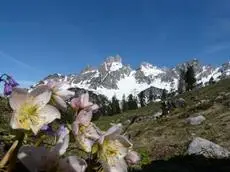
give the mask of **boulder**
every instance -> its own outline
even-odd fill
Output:
[[[200,125],[202,122],[206,120],[206,118],[202,115],[201,115],[194,117],[190,117],[186,119],[186,122],[192,125]]]
[[[229,158],[230,156],[230,152],[226,149],[217,144],[214,143],[208,140],[198,137],[197,137],[193,139],[193,140],[190,144],[188,148],[188,154],[191,155],[202,155],[206,157],[207,158],[214,158],[218,159]]]

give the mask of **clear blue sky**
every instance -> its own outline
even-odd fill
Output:
[[[106,56],[120,54],[123,58],[124,62],[136,67],[143,61],[147,61],[159,66],[172,66],[180,62],[196,57],[204,63],[217,65],[230,60],[230,0],[80,0],[6,0],[0,2],[0,73],[7,72],[14,75],[16,79],[28,84],[32,81],[39,80],[48,74],[57,72],[62,73],[78,73],[82,68],[88,64],[97,66],[103,61]]]

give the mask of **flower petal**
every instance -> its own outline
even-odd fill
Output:
[[[74,135],[77,136],[79,131],[79,125],[78,121],[74,121],[72,125],[72,130]]]
[[[133,151],[130,151],[125,157],[125,159],[128,165],[133,165],[137,164],[140,160],[140,157],[137,152]]]
[[[43,147],[37,147],[37,148],[30,146],[22,146],[19,151],[17,156],[18,158],[23,164],[30,172],[35,172],[39,171],[39,169],[43,162],[44,158],[44,157],[48,156],[48,151]]]
[[[106,137],[110,137],[114,135],[119,135],[121,133],[122,129],[122,124],[118,123],[120,124],[116,124],[109,128],[105,134],[103,135]]]
[[[77,109],[80,108],[81,102],[80,103],[80,98],[79,97],[77,98],[73,98],[71,101],[71,106],[73,109]]]
[[[98,128],[92,123],[90,123],[87,127],[83,126],[80,127],[78,134],[76,138],[77,139],[79,143],[86,152],[91,152],[93,144],[99,139],[101,133],[100,132]]]
[[[14,129],[20,129],[21,128],[20,125],[17,120],[16,115],[19,113],[13,112],[11,117],[10,124],[11,128]]]
[[[45,106],[50,100],[52,92],[49,90],[47,90],[47,86],[45,87],[41,87],[43,86],[39,87],[32,92],[31,91],[30,96],[34,97],[33,102],[33,104],[38,106],[40,108]],[[37,96],[34,96],[35,95]]]
[[[13,110],[18,110],[22,104],[26,101],[27,97],[28,94],[26,89],[18,88],[14,88],[12,93],[9,99],[9,101],[10,105]]]
[[[59,162],[59,170],[65,172],[84,172],[86,169],[87,165],[86,161],[82,159],[75,156],[70,156],[63,159],[60,159]]]
[[[69,145],[69,139],[70,139],[69,135],[69,131],[65,126],[64,129],[66,131],[61,132],[61,135],[60,135],[57,143],[54,148],[50,151],[55,152],[56,152],[56,154],[60,156],[64,154],[66,151]]]
[[[86,126],[88,126],[92,118],[92,111],[89,111],[81,110],[77,116],[76,119],[77,120],[79,124]]]
[[[45,107],[44,107],[38,112],[39,120],[36,124],[31,124],[31,128],[35,135],[36,135],[39,130],[46,124],[48,124],[55,120],[56,119],[60,119],[61,116],[59,111],[54,107],[50,105],[45,105]]]
[[[102,164],[104,171],[105,172],[125,172],[129,171],[127,169],[127,165],[124,159],[119,159],[121,160],[117,160],[115,164],[110,164],[103,162]]]
[[[64,89],[60,90],[58,90],[55,94],[61,97],[62,99],[67,100],[74,96],[75,94],[75,92]]]
[[[57,105],[59,107],[63,109],[66,109],[67,108],[67,104],[66,103],[60,96],[54,95],[53,94],[53,99],[54,97],[55,102]]]

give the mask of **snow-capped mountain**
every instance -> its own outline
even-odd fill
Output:
[[[124,93],[127,97],[130,93],[136,95],[142,91],[149,88],[165,89],[169,91],[169,92],[177,89],[178,82],[179,78],[180,69],[186,68],[189,65],[193,65],[195,72],[196,72],[197,84],[203,84],[207,83],[212,76],[216,80],[226,77],[230,75],[230,62],[226,63],[219,67],[215,67],[208,65],[202,65],[195,59],[185,63],[180,64],[173,68],[168,68],[164,67],[162,68],[158,67],[146,62],[142,63],[138,69],[132,69],[130,65],[126,65],[122,63],[122,58],[118,55],[114,57],[112,56],[107,58],[98,68],[94,68],[88,65],[80,74],[74,74],[66,75],[56,74],[50,75],[40,82],[46,82],[49,80],[57,80],[62,82],[65,81],[69,83],[71,88],[78,88],[91,91],[96,94],[100,94],[105,96],[111,99],[114,95],[121,100]]]

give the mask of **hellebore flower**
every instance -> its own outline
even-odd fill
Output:
[[[39,86],[29,93],[24,89],[16,88],[13,91],[11,95],[9,100],[11,108],[13,109],[13,112],[10,124],[13,129],[19,129],[32,130],[35,135],[36,135],[41,128],[45,125],[50,123],[56,119],[56,118],[60,119],[60,114],[58,110],[54,107],[50,105],[46,104],[50,101],[51,93],[47,86]]]
[[[10,83],[5,82],[4,87],[4,95],[7,96],[11,94],[12,92],[13,87],[9,84]]]
[[[47,148],[41,147],[24,146],[19,150],[18,157],[18,158],[30,172],[36,172],[40,171],[49,172],[53,171],[64,172],[83,172],[85,171],[87,166],[86,161],[82,159],[75,156],[70,156],[63,159],[59,157],[64,154],[66,151],[68,147],[69,143],[69,130],[66,128],[62,128],[63,133],[61,131],[57,144],[50,150],[45,149]]]
[[[102,165],[105,172],[127,172],[127,164],[125,160],[125,158],[128,154],[132,146],[132,144],[128,141],[126,137],[120,135],[121,131],[121,126],[122,125],[118,124],[113,126],[106,132],[100,137],[97,144],[93,146],[93,150],[97,153],[98,158]]]
[[[68,84],[64,82],[65,83],[60,83],[53,81],[49,81],[47,84],[47,86],[51,89],[52,93],[52,97],[51,98],[54,102],[59,108],[66,109],[67,107],[67,105],[65,101],[69,99],[75,95],[75,93],[71,91],[68,90],[69,86],[69,84]]]

